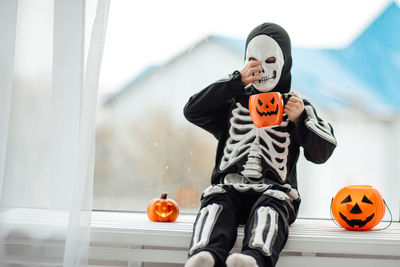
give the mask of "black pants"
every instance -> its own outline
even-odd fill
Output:
[[[206,189],[202,196],[201,203],[201,207],[195,222],[189,253],[189,257],[201,251],[210,251],[216,262],[215,266],[225,266],[226,259],[236,240],[238,225],[245,224],[244,238],[241,253],[251,256],[255,258],[259,266],[275,266],[281,252],[287,240],[288,234],[288,227],[295,220],[300,202],[300,198],[295,199],[287,194],[289,188],[277,185],[257,185],[253,188],[249,188],[248,185],[215,185]]]

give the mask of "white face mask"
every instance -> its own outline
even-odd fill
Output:
[[[249,63],[249,59],[255,59],[261,61],[263,70],[257,74],[258,73],[253,73],[256,75],[260,75],[262,80],[257,81],[253,84],[258,91],[265,92],[272,91],[278,83],[280,79],[282,70],[284,63],[284,58],[283,53],[280,47],[276,41],[272,38],[266,35],[258,35],[249,41],[247,48],[245,64]]]

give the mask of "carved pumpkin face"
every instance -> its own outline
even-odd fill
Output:
[[[250,115],[252,119],[254,124],[259,128],[264,127],[277,126],[281,124],[283,117],[283,99],[281,94],[277,92],[271,92],[267,93],[256,94],[249,97],[249,107]]]
[[[174,222],[177,218],[179,214],[179,207],[177,203],[173,200],[171,199],[167,199],[167,194],[165,193],[164,192],[160,198],[151,200],[147,208],[147,213],[148,217],[151,221],[160,222]]]
[[[348,186],[341,189],[332,200],[332,214],[335,220],[343,227],[349,230],[356,230],[358,231],[369,230],[376,226],[382,219],[385,213],[385,207],[383,199],[379,191],[368,185],[358,185],[354,186]]]

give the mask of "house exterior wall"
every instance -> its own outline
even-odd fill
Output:
[[[242,67],[243,61],[239,56],[226,48],[212,41],[204,41],[182,55],[162,66],[154,74],[137,84],[130,90],[128,90],[111,105],[110,109],[117,123],[123,123],[134,113],[142,110],[151,103],[151,105],[165,108],[174,117],[181,120],[183,116],[183,108],[189,97],[202,89],[211,83]]]
[[[214,137],[186,121],[183,115],[183,107],[191,96],[213,82],[222,78],[242,66],[243,62],[234,52],[213,41],[206,40],[161,67],[154,73],[121,94],[112,102],[104,107],[104,113],[109,113],[99,127],[107,127],[111,129],[112,143],[107,150],[108,156],[107,163],[113,171],[108,174],[97,174],[95,186],[95,208],[143,210],[148,200],[161,194],[160,190],[169,191],[171,198],[181,188],[201,188],[192,193],[199,195],[204,188],[210,183],[210,176],[213,164],[216,141]],[[97,144],[98,152],[102,151],[102,145]],[[129,162],[135,162],[141,166],[135,167]],[[139,167],[144,165],[149,165],[149,169]],[[174,163],[168,158],[175,158]],[[97,155],[98,160],[103,156]],[[111,193],[114,187],[116,192]],[[117,199],[114,194],[119,194]],[[140,153],[142,159],[138,159]]]

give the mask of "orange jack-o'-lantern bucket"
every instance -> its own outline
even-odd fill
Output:
[[[385,214],[385,202],[379,191],[369,185],[353,185],[344,187],[338,191],[336,195],[332,200],[331,207],[331,211],[335,221],[347,230],[363,231],[370,230],[380,223]]]
[[[283,119],[283,115],[284,103],[290,96],[288,93],[283,96],[278,92],[268,92],[264,93],[257,94],[250,96],[249,101],[249,107],[250,115],[255,126],[259,128],[266,127],[279,126]]]

